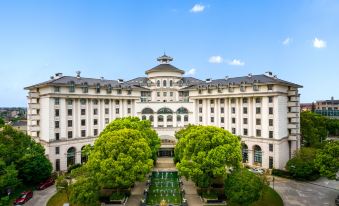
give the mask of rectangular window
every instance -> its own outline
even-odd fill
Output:
[[[131,108],[127,108],[127,113],[130,114],[131,112]]]
[[[116,114],[119,114],[119,108],[116,108]]]
[[[235,98],[232,98],[231,101],[232,104],[235,103],[236,99],[235,101]]]
[[[236,123],[236,119],[234,118],[232,118],[232,123],[235,124]]]
[[[109,108],[105,108],[105,114],[109,114]]]
[[[93,119],[93,124],[96,125],[98,124],[98,119]]]
[[[129,95],[133,94],[132,93],[132,90],[128,90],[127,93]]]
[[[214,121],[214,117],[211,117],[211,121],[213,124]]]
[[[223,104],[224,104],[225,100],[226,99],[220,99],[220,103]]]
[[[273,119],[269,119],[269,126],[273,126]]]
[[[248,108],[247,107],[243,107],[243,114],[247,114],[248,112]]]
[[[55,133],[55,139],[58,140],[60,139],[60,134],[59,133]]]
[[[214,107],[211,107],[210,109],[211,113],[214,113]]]
[[[273,133],[274,135],[273,131],[269,131],[269,138],[273,138]]]
[[[273,144],[269,144],[269,151],[272,152],[273,152]]]
[[[261,119],[256,119],[256,125],[261,125]]]
[[[220,113],[222,113],[223,115],[224,111],[224,107],[221,107],[220,109]]]
[[[248,118],[243,118],[243,124],[248,124]]]
[[[236,110],[235,111],[235,107],[233,107],[231,108],[232,114],[235,114]]]
[[[86,130],[81,130],[81,137],[85,137],[86,135]]]
[[[256,107],[256,114],[261,114],[261,108],[260,107]]]
[[[69,139],[73,137],[73,132],[72,131],[68,131],[68,137]]]
[[[173,92],[170,92],[170,96],[173,97]]]
[[[256,131],[256,135],[257,137],[261,137],[261,130],[257,129]]]
[[[67,112],[68,116],[72,116],[72,109],[68,109]]]
[[[202,104],[202,100],[199,100],[199,104]]]
[[[109,118],[105,118],[105,124],[108,124],[109,122]]]
[[[67,125],[68,127],[72,127],[72,120],[68,120]]]
[[[243,135],[246,136],[248,135],[248,129],[244,128],[243,131]]]
[[[131,104],[131,100],[127,100],[127,104],[130,105]]]
[[[81,115],[85,115],[86,114],[86,110],[85,109],[81,109]]]
[[[199,113],[202,113],[202,107],[199,107]]]
[[[94,109],[93,110],[93,115],[98,115],[98,109],[96,108]]]
[[[74,102],[70,99],[67,100],[67,105],[72,105],[73,103]]]
[[[59,121],[55,121],[55,128],[59,128]]]
[[[167,92],[163,92],[163,96],[166,97],[167,96]]]
[[[60,103],[60,99],[58,98],[54,98],[54,103],[55,105],[59,105]]]
[[[107,99],[105,99],[104,102],[105,105],[108,105],[110,101]]]
[[[210,100],[210,104],[214,104],[214,100],[212,100],[214,99]]]
[[[95,137],[96,136],[98,135],[98,129],[94,129],[93,133]]]
[[[232,134],[236,134],[236,128],[232,128]]]
[[[157,92],[157,97],[160,97],[160,92]]]
[[[258,96],[255,100],[256,103],[261,103],[261,98],[259,97]]]
[[[60,87],[58,86],[54,86],[54,92],[60,92]]]
[[[56,171],[60,171],[60,159],[56,159],[55,164],[55,169]]]
[[[83,119],[81,121],[81,126],[86,126],[86,121],[87,120]]]
[[[55,109],[55,116],[58,117],[59,117],[59,109]]]
[[[271,156],[269,156],[269,169],[273,169],[274,165],[273,157]]]
[[[271,91],[273,90],[273,85],[267,85],[268,90]]]
[[[269,99],[269,103],[273,103],[273,97],[268,97]]]
[[[248,98],[243,98],[243,103],[248,103]]]
[[[221,117],[221,123],[224,123],[224,117]]]
[[[269,107],[269,114],[272,115],[273,115],[273,107]]]
[[[60,148],[59,147],[55,147],[55,153],[57,156],[60,152]]]
[[[199,116],[199,122],[202,122],[202,116]]]
[[[115,100],[115,104],[118,105],[119,105],[120,101],[119,100]]]

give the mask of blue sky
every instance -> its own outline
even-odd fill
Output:
[[[250,73],[261,74],[269,70],[280,78],[303,85],[301,92],[301,102],[307,102],[334,97],[339,99],[339,1],[333,0],[270,0],[247,1],[241,0],[214,1],[151,0],[119,1],[51,0],[39,1],[21,0],[0,1],[0,106],[26,106],[26,92],[23,87],[47,80],[56,72],[61,72],[65,75],[75,75],[75,71],[80,70],[85,77],[104,77],[108,79],[129,79],[139,76],[144,76],[144,71],[156,65],[155,59],[165,52],[174,58],[173,65],[187,71],[197,78],[222,78],[226,76],[238,76]]]

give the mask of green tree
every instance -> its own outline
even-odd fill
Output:
[[[67,198],[67,201],[69,201],[70,192],[71,178],[64,175],[61,175],[57,177],[56,182],[56,187],[58,192],[62,192],[66,194]]]
[[[313,148],[302,148],[296,152],[293,158],[288,161],[286,167],[286,168],[290,173],[293,177],[297,179],[312,180],[318,177],[319,177],[319,172],[315,165],[315,159],[317,151],[317,149]]]
[[[18,173],[18,172],[15,168],[14,164],[7,166],[4,161],[0,159],[0,194],[2,193],[6,193],[7,191],[5,190],[10,189],[12,189],[13,190],[20,182],[18,178],[17,179]]]
[[[5,121],[1,118],[0,119],[0,128],[4,126],[5,125]]]
[[[264,181],[261,180],[261,178],[246,169],[237,169],[228,176],[225,181],[225,193],[227,197],[231,202],[236,203],[242,205],[249,205],[259,199],[262,193],[263,189],[265,185]]]
[[[120,118],[116,119],[113,121],[108,125],[106,127],[103,132],[104,133],[111,131],[114,131],[126,128],[131,129],[137,130],[142,133],[141,134],[147,141],[152,151],[152,156],[153,160],[156,160],[157,156],[158,149],[160,148],[160,139],[154,129],[152,129],[151,122],[148,120],[141,120],[137,117],[127,117],[125,118]]]
[[[226,172],[227,168],[232,168],[234,169],[239,168],[241,160],[241,147],[239,138],[225,130],[212,126],[194,126],[192,125],[176,134],[178,141],[175,151],[179,160],[179,161],[176,165],[179,171],[179,173],[187,178],[192,180],[200,187],[208,188],[208,192],[210,191],[210,187],[214,180],[219,179],[224,179],[226,176]]]
[[[79,177],[75,183],[71,185],[70,190],[70,202],[74,204],[80,203],[83,205],[90,206],[94,205],[92,206],[98,205],[99,194],[99,190],[98,185],[94,179],[83,176]]]
[[[334,179],[336,175],[337,172],[339,172],[339,141],[330,141],[326,142],[322,149],[319,150],[316,156],[315,160],[315,164],[318,169],[319,169],[321,176],[325,176],[329,178],[330,179]]]
[[[320,147],[321,143],[326,139],[327,135],[327,118],[315,113],[308,111],[303,111],[305,112],[301,112],[301,136],[303,145],[307,147]]]

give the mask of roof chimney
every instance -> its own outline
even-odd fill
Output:
[[[63,74],[61,73],[56,73],[54,78],[57,79],[63,76]]]
[[[118,79],[118,83],[123,83],[125,81],[122,79]]]
[[[273,73],[271,71],[267,71],[266,73],[265,71],[265,75],[271,77],[273,76]]]
[[[76,77],[79,78],[80,78],[81,71],[76,71]]]

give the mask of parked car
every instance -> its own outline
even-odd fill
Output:
[[[33,196],[33,192],[31,191],[24,191],[26,192],[22,192],[20,196],[21,197],[19,197],[15,200],[13,204],[16,205],[22,205],[32,198]]]
[[[247,169],[250,171],[257,174],[264,174],[265,170],[264,172],[264,169],[260,168],[250,168],[252,169]]]
[[[38,190],[43,190],[52,185],[56,182],[55,181],[53,178],[50,178],[40,183],[37,187]]]
[[[338,195],[335,200],[335,202],[336,206],[339,206],[339,195]]]

